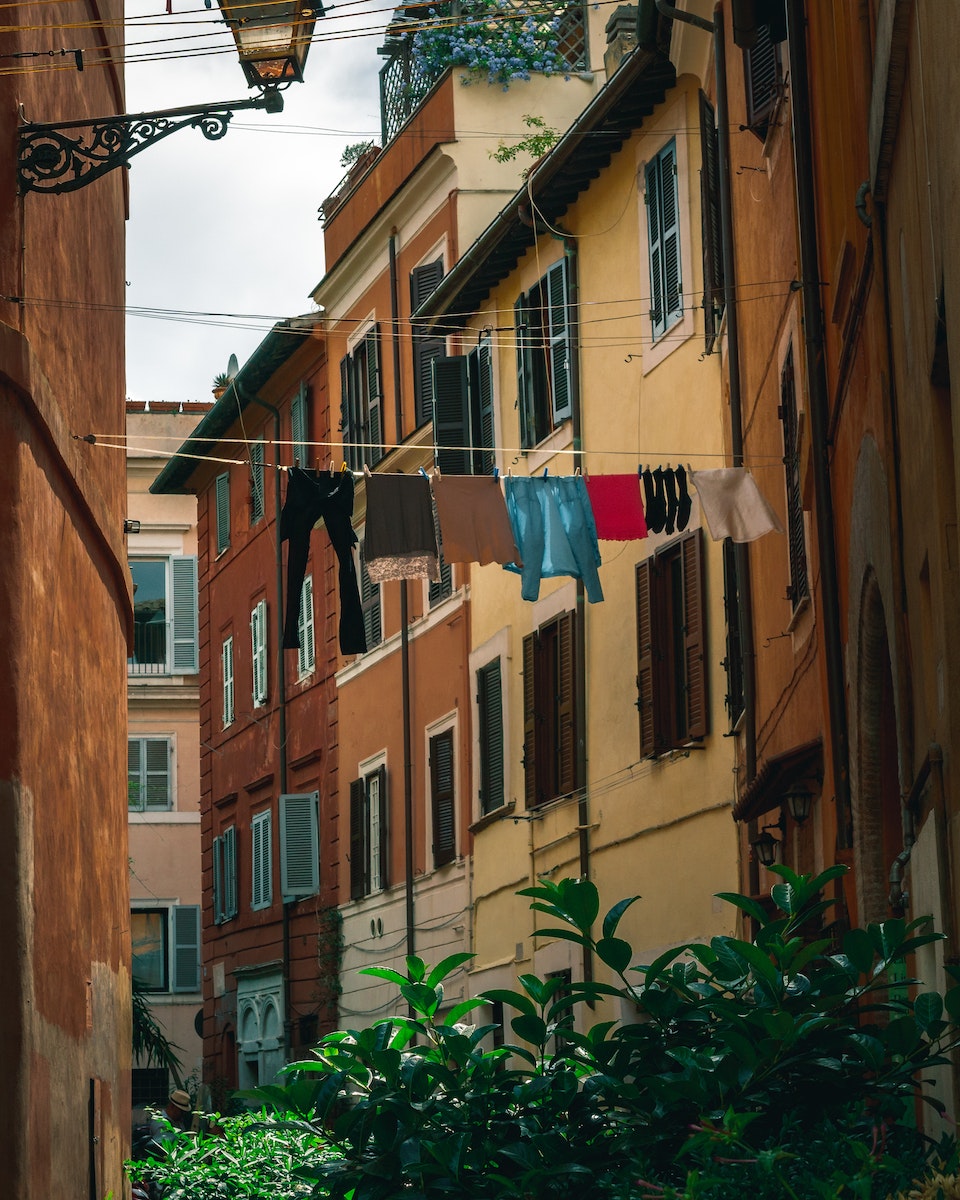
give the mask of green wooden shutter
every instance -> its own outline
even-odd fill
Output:
[[[238,881],[236,827],[231,825],[224,832],[222,842],[223,850],[224,919],[228,919],[236,916],[238,912]]]
[[[298,618],[298,632],[300,645],[298,652],[298,669],[300,677],[311,673],[315,667],[315,629],[312,575],[306,575],[301,586],[301,597]]]
[[[383,457],[382,396],[382,379],[380,363],[380,326],[378,322],[364,339],[366,349],[367,417],[365,441],[371,443],[364,454],[364,461],[372,467]]]
[[[293,397],[291,403],[291,433],[293,461],[295,465],[306,467],[309,461],[308,398],[309,393],[306,384],[301,382],[298,391]]]
[[[724,279],[721,235],[720,200],[719,151],[714,108],[701,89],[699,93],[699,105],[701,152],[701,198],[703,265],[703,304],[705,328],[705,349],[708,354],[713,349],[724,304]]]
[[[315,895],[319,889],[319,844],[318,821],[319,792],[281,795],[279,801],[281,892],[284,898],[289,897]]]
[[[142,807],[148,811],[157,811],[168,810],[171,806],[170,751],[170,742],[166,739],[151,739],[143,739],[143,767],[141,796],[143,801]]]
[[[746,100],[746,126],[764,141],[771,116],[775,107],[781,75],[781,57],[778,45],[773,42],[769,25],[758,26],[756,45],[744,51],[744,76]]]
[[[550,267],[546,274],[544,291],[547,296],[552,409],[554,425],[570,417],[572,410],[572,392],[570,372],[570,326],[568,306],[568,265],[565,257]]]
[[[491,812],[504,804],[504,772],[501,662],[499,657],[477,670],[477,694],[479,737],[479,764],[480,808],[482,815]]]
[[[250,454],[251,486],[251,525],[256,523],[264,517],[264,445],[262,437],[250,442],[249,450]]]
[[[465,356],[438,357],[432,361],[433,431],[437,466],[444,475],[463,475],[471,473],[471,445],[467,360]]]
[[[538,802],[536,768],[537,731],[536,726],[536,666],[538,646],[538,638],[535,632],[523,638],[523,675],[524,731],[523,762],[525,781],[525,803],[528,808],[535,806]]]
[[[416,424],[418,428],[434,418],[434,379],[431,367],[432,362],[446,353],[446,341],[444,337],[428,334],[420,326],[415,326],[413,334],[413,355],[415,410]],[[443,277],[443,258],[422,265],[412,270],[410,278],[411,312],[415,313],[433,292]]]
[[[376,775],[378,782],[379,853],[380,877],[380,889],[386,889],[389,881],[389,864],[388,841],[389,832],[387,778],[386,767],[382,765],[377,769]]]
[[[143,744],[141,738],[128,738],[128,809],[135,811],[140,811],[144,808],[145,798],[143,792],[141,762],[143,751]]]
[[[363,466],[362,457],[358,459],[355,443],[359,440],[354,415],[353,382],[353,366],[350,354],[340,360],[341,399],[341,412],[340,427],[344,450],[344,458],[350,468],[356,471]]]
[[[252,873],[251,908],[258,909],[268,907],[272,901],[272,815],[269,811],[255,815],[251,821]]]
[[[654,567],[653,560],[649,558],[637,564],[636,571],[637,644],[638,662],[637,680],[640,735],[640,753],[643,758],[656,754],[658,725],[656,705],[657,698],[653,622],[653,589]]]
[[[381,606],[381,593],[380,584],[371,582],[365,561],[362,542],[359,546],[360,572],[360,595],[367,651],[380,644],[382,637]]]
[[[681,542],[681,552],[684,606],[685,706],[688,738],[702,738],[707,734],[709,726],[709,705],[708,701],[704,611],[704,582],[701,545],[701,531],[697,529],[685,535]]]
[[[223,842],[223,837],[214,837],[212,845],[213,889],[213,904],[214,924],[220,924],[224,919]]]
[[[173,657],[172,666],[174,674],[191,674],[199,671],[198,644],[199,640],[198,621],[198,577],[196,556],[171,557],[172,587],[172,615]]]
[[[261,707],[266,703],[268,691],[267,648],[267,608],[265,600],[260,600],[253,610],[251,616],[252,670],[252,698],[254,707]]]
[[[567,612],[558,618],[557,711],[558,745],[558,789],[560,795],[568,795],[576,791],[579,756],[577,738],[578,686],[576,667],[576,636],[575,613]]]
[[[471,364],[469,383],[474,452],[473,472],[480,474],[491,474],[496,464],[495,451],[496,442],[495,425],[493,369],[492,351],[489,335],[484,335],[470,356]]]
[[[223,641],[222,654],[223,700],[223,724],[225,728],[232,724],[235,718],[235,691],[234,668],[233,639],[232,635]]]
[[[726,657],[722,665],[725,667],[727,684],[726,702],[731,730],[735,726],[744,710],[744,676],[742,610],[735,543],[729,538],[725,538],[723,546],[724,603],[726,632]]]
[[[368,893],[368,874],[366,862],[366,821],[365,817],[366,803],[366,795],[365,782],[361,777],[350,782],[350,809],[349,818],[350,840],[350,899],[359,899]]]
[[[173,938],[172,973],[172,992],[196,992],[200,990],[200,907],[193,905],[179,905],[172,908],[172,934]]]
[[[532,371],[529,322],[529,294],[523,293],[516,301],[514,307],[517,362],[518,402],[521,447],[526,448],[536,445],[536,427],[534,407],[533,375]]]
[[[215,486],[216,518],[216,538],[218,555],[222,553],[230,546],[230,477],[228,471],[217,476]]]
[[[780,386],[781,400],[778,412],[782,425],[786,485],[788,549],[790,580],[787,593],[794,611],[809,592],[798,440],[798,420],[793,349],[791,345],[782,369]]]
[[[456,856],[455,815],[454,730],[448,729],[430,739],[430,763],[433,833],[433,852],[434,866],[438,867],[454,860]]]
[[[675,141],[670,141],[646,167],[646,199],[648,218],[653,338],[658,338],[683,314],[680,252],[679,203]]]

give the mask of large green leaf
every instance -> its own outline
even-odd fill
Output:
[[[596,952],[599,958],[608,966],[619,973],[623,973],[629,967],[632,956],[632,946],[625,940],[613,937],[603,937],[596,943]]]
[[[605,939],[614,937],[620,921],[627,909],[640,899],[639,894],[621,900],[608,911],[603,920],[602,927],[602,935]]]
[[[430,987],[434,987],[455,970],[474,957],[473,953],[465,952],[458,952],[446,957],[433,968],[427,976],[425,982]]]

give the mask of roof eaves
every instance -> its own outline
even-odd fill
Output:
[[[150,492],[156,494],[190,494],[193,475],[210,455],[212,448],[246,409],[254,403],[253,396],[313,333],[321,317],[317,312],[277,322],[243,366],[226,390],[179,448],[151,485]]]

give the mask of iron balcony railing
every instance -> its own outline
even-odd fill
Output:
[[[167,675],[172,672],[168,657],[170,643],[169,622],[152,621],[147,623],[134,623],[134,654],[127,659],[128,676]]]

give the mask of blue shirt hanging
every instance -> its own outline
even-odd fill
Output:
[[[521,596],[526,601],[538,600],[541,579],[546,577],[569,576],[583,580],[588,600],[593,603],[604,600],[598,573],[601,560],[594,517],[584,479],[580,476],[563,477],[507,477],[504,481],[507,510],[523,566],[510,564],[505,567],[521,575]]]

